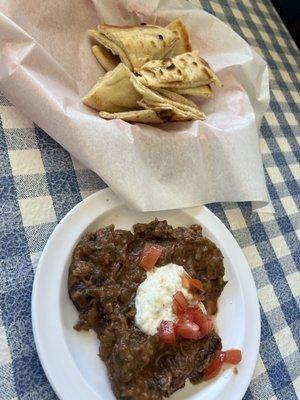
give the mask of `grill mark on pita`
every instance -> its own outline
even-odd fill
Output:
[[[176,68],[174,64],[172,63],[166,67],[166,70],[174,70]]]
[[[204,65],[209,68],[210,68],[209,63],[208,65],[207,61],[200,57],[199,58]]]

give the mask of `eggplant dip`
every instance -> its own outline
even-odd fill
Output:
[[[202,228],[198,225],[174,228],[165,221],[155,220],[147,224],[139,223],[133,226],[133,232],[117,229],[112,225],[84,235],[74,250],[68,277],[68,288],[70,297],[79,313],[79,319],[74,328],[79,331],[93,329],[96,333],[100,342],[99,355],[106,365],[112,388],[117,400],[159,400],[169,396],[184,386],[187,378],[194,384],[210,379],[218,374],[224,362],[235,365],[241,361],[241,352],[237,350],[222,351],[222,342],[215,330],[212,316],[217,310],[217,301],[225,285],[223,258],[222,253],[214,243],[202,235]]]

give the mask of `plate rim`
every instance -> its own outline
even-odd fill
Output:
[[[68,400],[68,388],[64,387],[63,382],[57,382],[57,374],[53,371],[49,365],[49,356],[41,343],[43,340],[40,334],[38,324],[39,315],[38,314],[39,306],[38,301],[38,291],[41,280],[44,261],[47,257],[48,250],[60,231],[72,216],[77,213],[79,209],[83,209],[90,203],[99,197],[108,197],[114,205],[125,205],[122,201],[118,199],[110,189],[106,188],[98,191],[84,199],[80,202],[67,213],[57,225],[49,237],[40,257],[35,273],[32,291],[31,302],[32,327],[35,344],[39,358],[45,374],[52,388],[60,400]],[[231,241],[231,245],[238,249],[245,268],[243,268],[243,274],[248,275],[248,291],[252,293],[251,300],[251,307],[253,311],[252,318],[254,321],[252,328],[255,326],[252,333],[254,356],[252,364],[248,369],[247,379],[238,387],[238,396],[234,398],[238,400],[242,399],[251,381],[259,352],[261,329],[261,320],[259,304],[256,288],[251,270],[243,252],[233,235],[221,220],[205,206],[192,207],[194,208],[179,209],[178,211],[182,211],[197,220],[198,214],[205,212],[203,216],[226,233],[227,239]],[[89,400],[99,400],[99,393],[96,393],[94,389],[89,386],[86,380],[84,380],[76,364],[72,362],[73,366],[73,371],[79,380],[86,383],[79,389],[83,391],[82,396],[88,395]],[[98,210],[98,217],[113,207],[108,201],[107,209],[101,205]],[[161,213],[169,210],[159,211]],[[70,353],[68,358],[72,359]],[[243,341],[246,338],[244,334]],[[65,347],[68,344],[64,343]],[[222,395],[223,400],[226,400]]]

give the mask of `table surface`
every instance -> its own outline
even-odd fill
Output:
[[[299,122],[300,87],[299,51],[271,4],[268,0],[236,0],[208,1],[204,0],[199,2],[203,8],[227,23],[265,58],[269,65],[271,93],[270,107],[262,123],[260,141],[268,188],[276,214],[253,214],[250,203],[218,203],[208,206],[231,231],[246,255],[254,277],[261,308],[261,338],[260,353],[252,381],[244,399],[274,399],[293,400],[300,394],[300,360],[299,356],[300,334],[299,308],[300,288],[300,240],[300,192],[299,188],[300,176]],[[56,398],[43,372],[36,351],[32,334],[30,304],[33,279],[39,257],[48,237],[62,217],[83,198],[107,185],[92,172],[87,170],[46,134],[0,95],[0,302],[0,399],[48,400]]]

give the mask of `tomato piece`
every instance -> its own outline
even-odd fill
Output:
[[[203,285],[201,281],[200,280],[191,278],[191,286],[196,288],[200,290],[203,290]]]
[[[139,266],[141,266],[144,270],[149,271],[154,267],[159,258],[163,251],[163,247],[155,244],[147,243],[146,243],[140,255],[139,262]]]
[[[171,321],[165,320],[162,320],[158,329],[158,336],[160,340],[167,344],[174,344],[176,340],[175,331],[175,323]]]
[[[220,371],[224,361],[225,356],[225,352],[221,351],[218,351],[212,361],[208,367],[203,370],[203,376],[204,380],[208,380],[214,378]]]
[[[191,321],[185,320],[181,320],[177,322],[176,330],[176,334],[186,339],[190,339],[197,340],[199,339],[201,335],[199,326],[193,322]]]
[[[206,316],[205,315],[200,308],[196,307],[189,307],[187,311],[187,313],[189,316],[190,320],[194,322],[200,327],[202,324],[203,320]]]
[[[242,360],[242,355],[240,350],[236,349],[232,349],[225,351],[225,353],[224,362],[227,363],[231,364],[236,365]]]
[[[223,364],[223,363],[227,363],[231,364],[236,365],[241,361],[242,357],[241,351],[237,349],[230,349],[232,350],[222,351],[218,351],[215,356],[211,363],[208,367],[203,370],[203,376],[204,380],[208,380],[216,376],[219,372]]]
[[[182,285],[185,288],[189,290],[193,287],[199,289],[199,290],[203,290],[203,285],[201,281],[200,280],[191,278],[187,273],[181,275]]]
[[[200,328],[201,334],[202,332],[203,337],[207,336],[210,332],[212,332],[214,328],[214,324],[211,318],[207,317],[203,322]]]
[[[188,290],[190,289],[190,279],[189,275],[188,275],[184,273],[184,274],[181,275],[181,279],[183,288],[184,288]]]
[[[199,308],[190,306],[186,309],[184,316],[187,319],[193,322],[197,323],[194,318],[198,311],[201,313],[201,310]]]
[[[184,295],[181,291],[177,291],[173,296],[173,302],[172,309],[175,315],[178,316],[183,315],[186,311],[188,305]]]
[[[194,307],[188,307],[188,308],[185,314],[187,317],[187,319],[195,323],[199,326],[201,335],[200,339],[204,337],[214,329],[214,324],[212,320],[208,315],[204,314],[200,308]]]

